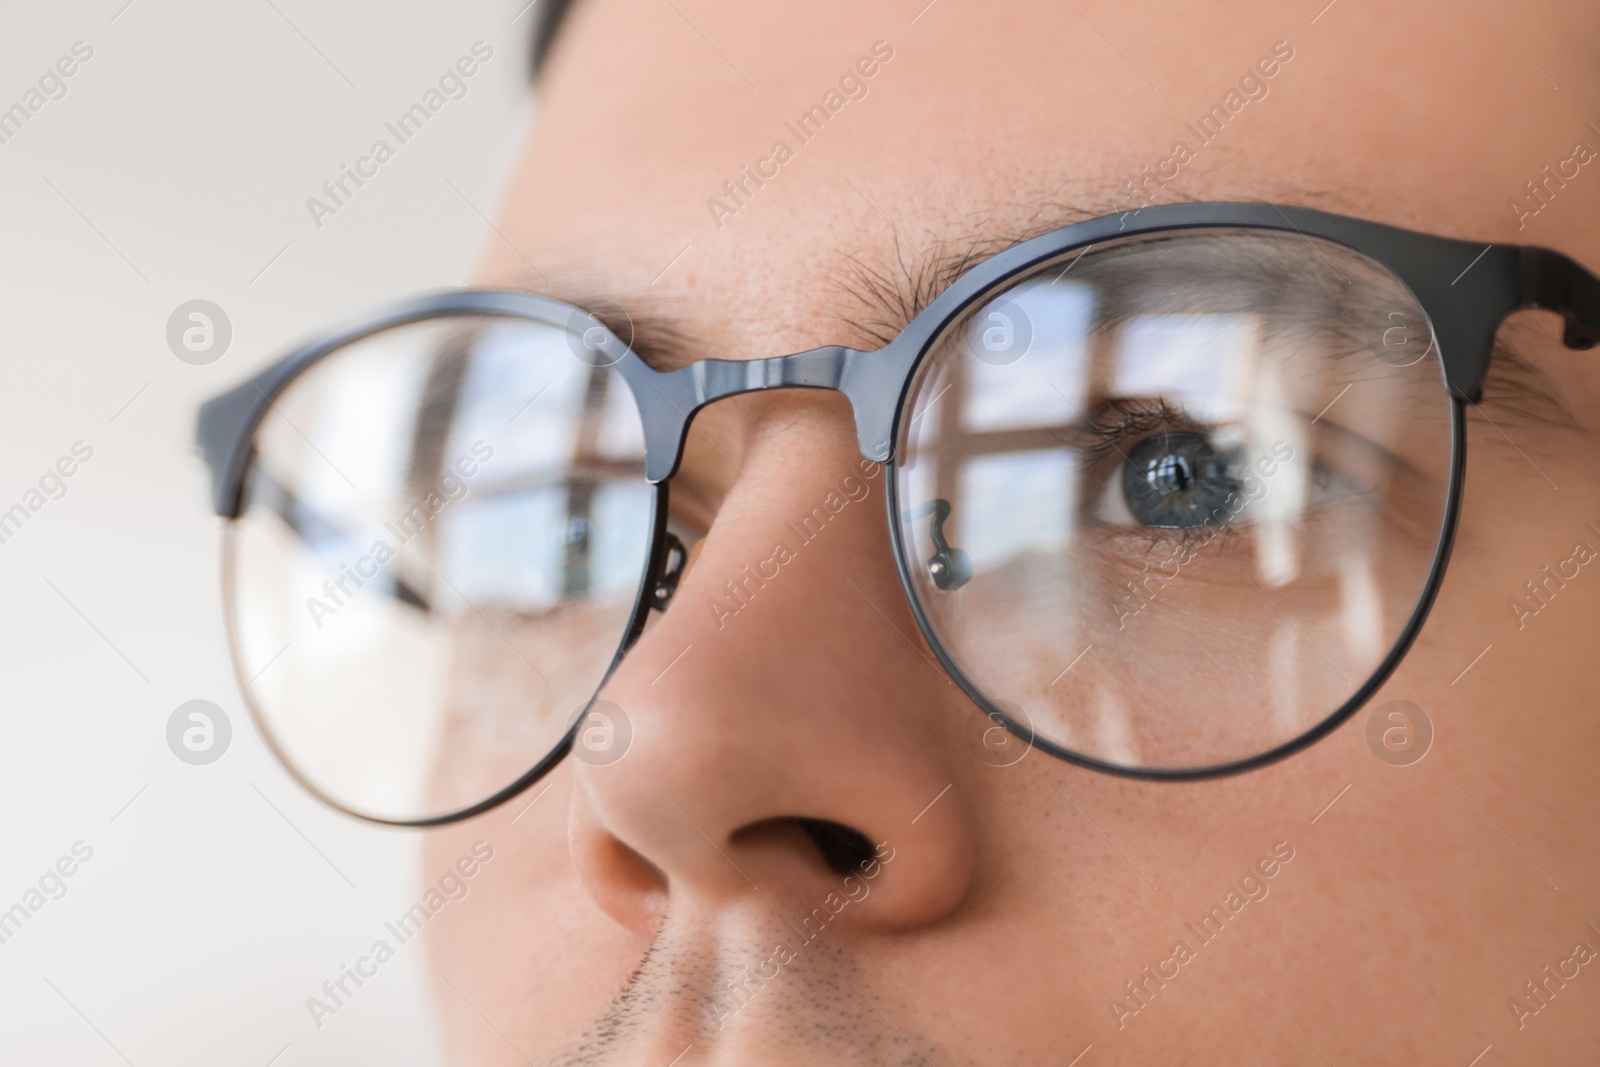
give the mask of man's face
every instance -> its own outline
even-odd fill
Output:
[[[934,664],[901,593],[885,528],[881,473],[863,468],[844,399],[797,389],[722,402],[698,413],[673,490],[673,522],[697,543],[683,584],[601,692],[632,724],[627,754],[606,766],[566,761],[541,793],[429,838],[429,869],[443,869],[481,837],[496,851],[471,907],[440,915],[433,947],[455,1055],[461,1062],[994,1064],[1295,1063],[1578,1063],[1600,1059],[1600,838],[1597,834],[1600,570],[1566,582],[1530,617],[1508,606],[1543,569],[1600,546],[1600,361],[1560,346],[1554,319],[1526,313],[1501,332],[1526,368],[1496,371],[1470,424],[1465,507],[1449,576],[1419,643],[1364,711],[1303,754],[1240,776],[1185,785],[1115,779],[1032,752],[1010,767],[981,758],[971,739],[979,712]],[[713,0],[649,5],[583,0],[562,31],[480,280],[622,307],[644,334],[671,335],[698,358],[751,359],[841,343],[870,348],[937,292],[949,260],[1083,217],[1138,207],[1127,189],[1186,142],[1194,156],[1150,198],[1291,202],[1480,242],[1544,244],[1600,266],[1600,162],[1535,201],[1523,185],[1600,138],[1600,15],[1590,6],[1414,5],[1211,3],[1131,10],[1110,4],[742,5]],[[794,520],[832,492],[850,503],[730,620],[706,609]],[[1428,756],[1406,767],[1377,758],[1366,737],[1370,710],[1395,698],[1424,708],[1435,732]],[[1193,126],[1230,92],[1243,102],[1203,141]],[[829,116],[820,131],[793,125],[820,103]]]

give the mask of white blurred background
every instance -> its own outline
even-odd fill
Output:
[[[196,404],[256,371],[288,345],[385,300],[463,283],[483,242],[520,133],[530,114],[528,56],[535,13],[518,0],[313,3],[309,0],[99,0],[6,6],[0,17],[0,110],[19,102],[81,40],[93,54],[0,148],[0,295],[5,345],[0,386],[0,512],[19,502],[78,440],[94,453],[0,550],[0,911],[18,903],[78,840],[94,853],[0,948],[0,1064],[300,1065],[441,1062],[422,951],[407,947],[319,1030],[305,1002],[418,896],[417,834],[379,830],[327,811],[299,790],[274,762],[250,723],[227,657],[219,595],[219,522],[209,511],[205,470],[191,447]],[[480,39],[494,56],[338,213],[315,226],[305,201],[387,132],[383,130]],[[232,723],[232,744],[217,763],[191,767],[168,750],[165,724],[177,705],[199,698],[220,705]],[[180,361],[167,346],[166,323],[176,306],[196,298],[217,303],[232,322],[232,343],[219,361],[201,367]]]

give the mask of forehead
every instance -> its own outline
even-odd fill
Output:
[[[555,292],[579,291],[670,308],[690,332],[789,348],[853,340],[817,317],[824,306],[848,321],[864,267],[916,287],[926,257],[976,252],[1050,223],[1137,206],[1138,198],[1286,200],[1443,233],[1514,239],[1502,203],[1562,125],[1549,87],[1472,10],[1428,2],[1388,15],[1384,34],[1335,5],[1313,24],[1273,3],[1171,3],[1135,15],[1109,4],[917,2],[901,10],[839,2],[746,5],[717,0],[640,5],[614,0],[581,0],[570,13],[541,82],[538,114],[509,188],[501,226],[508,240],[489,254],[483,277]],[[1443,166],[1487,133],[1505,150],[1473,156],[1473,166]]]

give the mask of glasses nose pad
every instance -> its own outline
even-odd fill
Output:
[[[948,548],[934,554],[928,561],[929,573],[936,587],[943,591],[952,591],[964,585],[972,577],[972,569],[969,557],[962,549]]]
[[[952,509],[951,503],[943,498],[936,498],[906,514],[907,522],[925,516],[931,516],[929,535],[936,551],[927,561],[928,574],[935,586],[942,591],[952,591],[961,587],[972,577],[972,567],[970,559],[964,551],[949,544],[944,533],[944,524]]]
[[[651,591],[651,608],[664,612],[675,594],[686,567],[688,556],[688,551],[680,539],[671,532],[665,534],[664,562],[661,576],[657,578]]]

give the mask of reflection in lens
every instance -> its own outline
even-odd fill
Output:
[[[275,400],[256,434],[244,505],[230,544],[231,618],[239,663],[263,727],[292,768],[325,797],[360,814],[404,821],[449,814],[483,801],[520,778],[556,746],[603,679],[632,615],[648,552],[655,490],[644,481],[642,433],[630,390],[616,369],[575,358],[566,329],[512,317],[458,316],[395,327],[364,338],[314,364]]]
[[[1205,434],[1187,433],[1158,433],[1142,440],[1128,451],[1127,463],[1122,469],[1122,494],[1130,510],[1141,524],[1154,527],[1188,527],[1205,525],[1230,496],[1240,493],[1243,487],[1229,473],[1237,464],[1236,458],[1217,452]]]
[[[1340,245],[1260,230],[1206,230],[1126,239],[1093,246],[1066,273],[1055,263],[982,300],[939,339],[919,368],[905,406],[896,489],[907,565],[927,621],[958,671],[992,703],[1007,701],[1026,711],[1039,738],[1095,760],[1131,768],[1199,768],[1249,759],[1299,737],[1336,711],[1373,675],[1408,623],[1426,583],[1443,521],[1451,453],[1450,408],[1435,359],[1411,359],[1411,352],[1432,352],[1423,314],[1406,289],[1380,266]],[[1019,359],[993,358],[997,316],[1030,342]],[[952,588],[933,564],[951,552],[964,553],[971,578]]]

